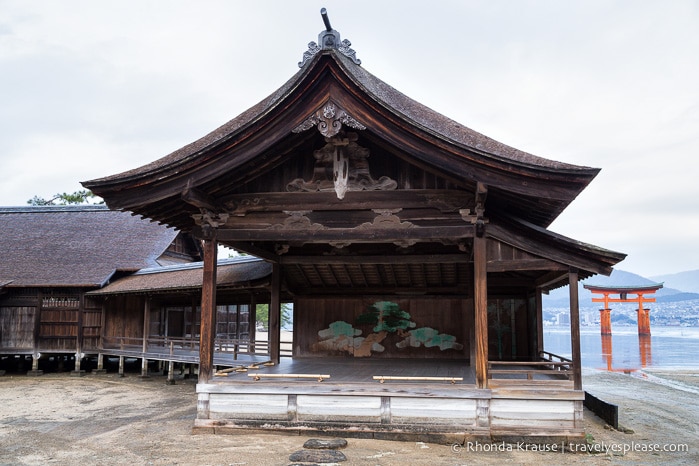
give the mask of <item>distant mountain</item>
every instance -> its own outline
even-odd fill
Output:
[[[695,300],[699,300],[699,293],[689,293],[682,292],[666,296],[658,296],[656,300],[659,303],[666,303],[682,301]]]
[[[687,271],[673,274],[662,275],[651,277],[652,280],[659,282],[663,282],[668,287],[675,288],[684,292],[695,293],[699,293],[699,270],[695,270],[691,271]]]
[[[583,284],[592,284],[602,286],[624,286],[647,285],[663,282],[662,277],[656,277],[649,279],[633,273],[615,269],[609,277],[600,275],[594,276],[579,283],[578,291],[579,297],[579,301],[581,308],[593,307],[600,305],[591,301],[593,296],[590,291],[584,288]],[[684,291],[695,291],[668,287],[669,283],[665,282],[663,287],[654,295],[658,302],[669,302],[699,299],[699,294]],[[568,287],[566,286],[561,288],[551,291],[549,295],[543,297],[545,306],[567,308],[569,305],[569,296]],[[699,271],[695,271],[697,275],[699,278]]]

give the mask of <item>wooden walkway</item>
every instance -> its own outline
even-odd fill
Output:
[[[159,347],[149,346],[147,351],[144,353],[141,347],[124,345],[122,348],[103,348],[98,351],[105,356],[120,356],[139,359],[144,358],[148,360],[161,361],[171,361],[179,363],[199,364],[199,349]],[[214,353],[214,366],[234,367],[246,364],[260,363],[270,360],[269,355],[265,354],[257,354],[226,352],[220,352],[218,351]]]

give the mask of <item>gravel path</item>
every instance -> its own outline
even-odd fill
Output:
[[[122,379],[113,374],[77,378],[64,374],[47,374],[40,377],[4,375],[0,380],[0,465],[233,465],[287,465],[291,454],[299,450],[310,437],[266,434],[234,435],[192,435],[191,430],[196,413],[195,383],[182,380],[175,385],[166,385],[164,377],[156,376],[143,380],[134,375]],[[629,433],[610,430],[591,413],[585,411],[585,429],[596,448],[607,452],[592,454],[521,451],[516,445],[498,447],[509,451],[468,451],[447,445],[355,439],[347,438],[349,445],[343,451],[349,460],[342,465],[385,465],[540,464],[699,464],[699,373],[654,371],[639,375],[591,371],[584,374],[585,389],[599,398],[620,405],[620,423]],[[610,451],[626,449],[675,448],[679,444],[688,444],[689,452],[641,451]]]

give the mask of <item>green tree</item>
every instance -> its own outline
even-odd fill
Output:
[[[374,325],[373,331],[376,332],[386,331],[392,333],[410,328],[414,328],[417,323],[410,321],[410,314],[402,310],[397,303],[388,301],[376,302],[367,308],[367,312],[358,316],[356,322],[360,325],[365,324]]]
[[[256,309],[256,322],[263,327],[266,332],[269,327],[269,304],[257,304]],[[285,327],[293,323],[293,305],[290,303],[282,303],[281,316],[281,327]]]
[[[95,204],[104,204],[103,200],[88,190],[79,190],[72,193],[58,193],[48,199],[36,195],[27,201],[27,204],[34,206],[68,205]]]

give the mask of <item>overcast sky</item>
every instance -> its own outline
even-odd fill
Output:
[[[78,182],[110,175],[148,163],[194,141],[263,99],[293,75],[308,43],[324,28],[319,9],[327,6],[333,28],[350,41],[364,68],[410,97],[475,130],[514,147],[546,158],[603,169],[591,184],[551,226],[552,230],[575,239],[629,254],[617,268],[647,276],[699,269],[699,61],[699,4],[696,0],[442,1],[154,1],[54,1],[0,0],[0,206],[25,205],[28,198],[83,189]]]

